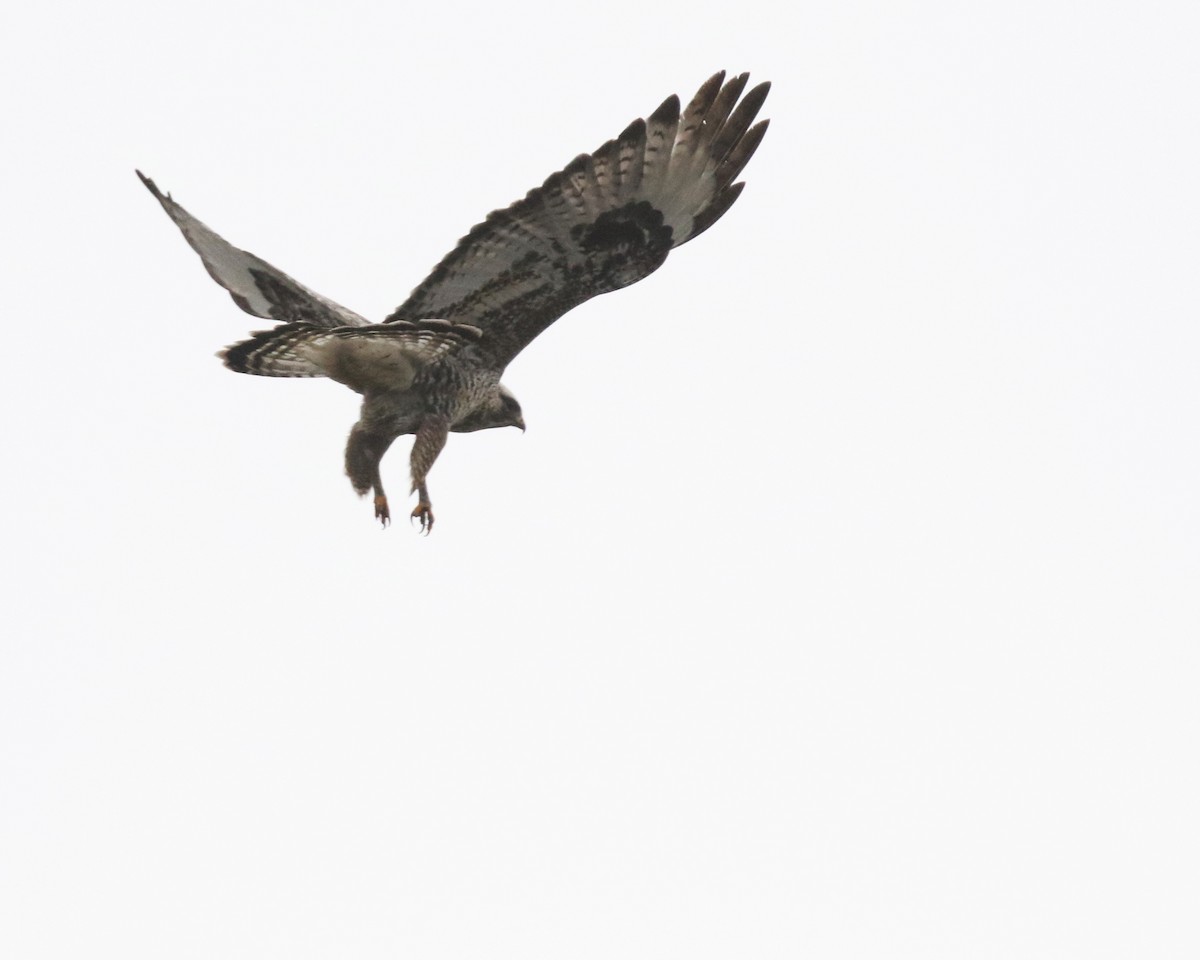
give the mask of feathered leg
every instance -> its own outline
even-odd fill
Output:
[[[387,498],[382,485],[379,467],[380,461],[393,441],[394,437],[372,432],[360,422],[351,430],[346,449],[346,471],[356,492],[361,496],[374,489],[375,516],[385,528],[390,520]]]
[[[422,420],[413,445],[410,461],[412,480],[412,490],[419,493],[419,502],[410,517],[419,520],[421,532],[427,535],[432,529],[434,519],[425,479],[446,442],[449,428],[449,420],[443,416],[428,416]]]

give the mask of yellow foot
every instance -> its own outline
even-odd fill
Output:
[[[379,519],[383,527],[386,528],[390,521],[390,512],[386,495],[380,494],[374,497],[375,515],[377,519]]]
[[[412,512],[411,518],[420,520],[420,532],[425,535],[428,535],[432,528],[434,521],[434,517],[429,503],[421,501]]]

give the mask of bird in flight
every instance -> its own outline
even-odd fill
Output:
[[[727,80],[721,71],[705,82],[684,109],[675,95],[591,154],[583,154],[507,208],[494,211],[472,229],[392,314],[378,325],[307,288],[258,257],[229,244],[138,171],[138,176],[175,222],[208,271],[243,311],[277,323],[220,352],[225,365],[236,372],[273,377],[330,377],[363,395],[361,416],[349,435],[345,456],[347,473],[357,494],[373,492],[375,516],[386,528],[391,514],[380,476],[380,461],[397,436],[415,434],[410,460],[412,491],[420,498],[411,515],[426,535],[435,522],[425,479],[451,433],[525,424],[520,404],[499,379],[512,359],[555,320],[587,299],[636,283],[662,265],[670,250],[701,234],[731,207],[745,184],[734,181],[761,142],[769,121],[754,122],[770,88],[764,82],[745,92],[748,73]]]

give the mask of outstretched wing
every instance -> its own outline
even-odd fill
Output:
[[[204,224],[192,216],[168,195],[164,195],[150,178],[137,171],[138,176],[181,230],[186,240],[199,255],[212,278],[230,293],[235,303],[248,314],[285,323],[303,323],[325,328],[366,325],[368,321],[356,313],[308,289],[281,271],[254,255],[234,247]]]
[[[582,155],[508,208],[495,211],[470,231],[385,323],[434,317],[471,324],[484,331],[480,344],[502,367],[560,315],[589,298],[633,284],[661,266],[670,250],[700,234],[728,210],[744,186],[733,182],[762,140],[768,121],[752,124],[767,95],[770,83],[759,84],[742,97],[748,73],[725,82],[722,71],[703,84],[681,115],[679,98],[671,95],[647,120],[638,120],[591,155]]]

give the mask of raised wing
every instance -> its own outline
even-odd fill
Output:
[[[186,240],[200,256],[210,276],[230,293],[235,303],[248,314],[285,323],[303,323],[325,328],[366,325],[368,321],[356,313],[310,290],[257,256],[236,248],[190,214],[167,194],[163,194],[151,179],[137,171],[138,176],[181,230]]]
[[[384,323],[433,317],[472,324],[484,331],[480,344],[503,367],[555,319],[589,298],[633,284],[661,266],[670,250],[700,234],[725,213],[740,194],[743,184],[734,182],[763,137],[769,121],[752,124],[769,91],[769,83],[759,84],[742,97],[748,73],[725,82],[722,71],[703,84],[681,115],[679,98],[671,95],[647,120],[638,120],[591,155],[582,155],[508,208],[495,211],[473,228]]]

